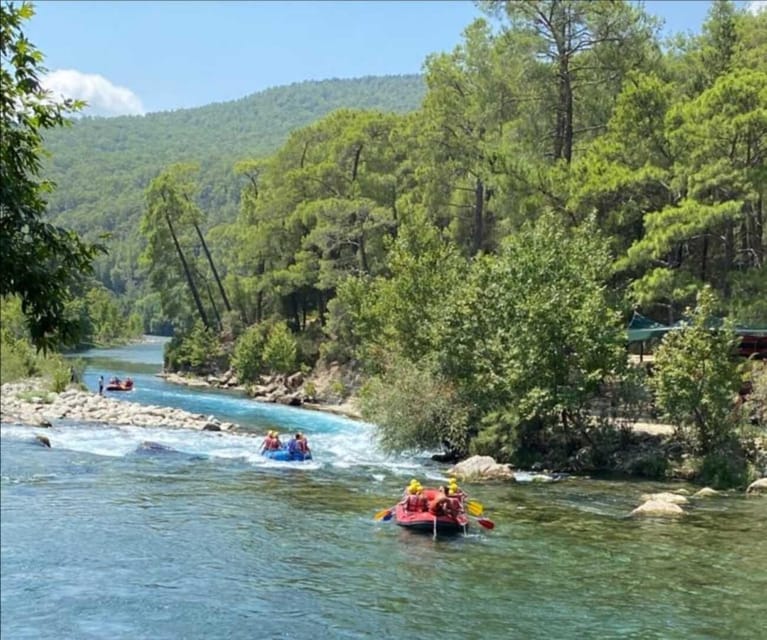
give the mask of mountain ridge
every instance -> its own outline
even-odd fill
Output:
[[[351,79],[310,80],[270,88],[233,100],[174,110],[112,117],[86,116],[73,120],[71,127],[49,131],[44,144],[51,154],[44,167],[44,175],[58,186],[49,198],[49,212],[53,221],[92,238],[108,230],[119,240],[133,234],[143,210],[143,192],[153,177],[170,164],[178,162],[196,162],[200,164],[201,205],[211,214],[211,222],[231,219],[237,212],[239,189],[232,167],[237,160],[267,156],[278,149],[293,130],[306,126],[335,110],[343,108],[400,112],[417,109],[425,93],[425,82],[421,75],[367,76]]]

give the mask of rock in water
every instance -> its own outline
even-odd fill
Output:
[[[680,516],[684,515],[683,509],[676,504],[670,502],[655,500],[649,500],[632,511],[630,515],[635,517],[648,516]]]
[[[747,488],[746,493],[751,494],[767,493],[767,478],[761,478],[751,483]]]
[[[136,453],[160,453],[173,452],[176,451],[172,448],[163,444],[151,441],[143,441],[136,449]]]
[[[51,445],[50,440],[47,436],[41,435],[36,435],[35,437],[36,441],[37,441],[47,448],[51,448]]]

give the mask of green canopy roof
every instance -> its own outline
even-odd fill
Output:
[[[685,322],[681,321],[672,325],[666,325],[653,320],[642,315],[635,311],[627,329],[627,339],[628,343],[645,341],[652,338],[662,338],[665,333],[684,326]],[[740,325],[736,325],[735,330],[736,335],[746,336],[767,337],[767,326],[753,327],[747,327]],[[711,323],[712,328],[721,325],[722,321],[720,318]]]
[[[666,333],[675,327],[665,325],[644,316],[635,311],[629,324],[627,332],[628,336],[628,342],[641,342],[655,337],[660,338]]]

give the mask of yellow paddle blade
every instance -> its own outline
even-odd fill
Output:
[[[477,517],[482,515],[484,511],[483,505],[481,503],[472,500],[467,502],[466,508],[470,515],[477,516]]]
[[[384,518],[390,513],[392,508],[387,508],[377,512],[374,516],[374,520],[378,521]]]

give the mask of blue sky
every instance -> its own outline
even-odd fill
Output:
[[[36,15],[26,26],[26,35],[43,53],[50,73],[46,83],[54,92],[89,100],[89,113],[103,115],[169,110],[237,99],[267,88],[307,80],[418,73],[428,53],[451,50],[460,42],[463,29],[481,13],[469,0],[303,1],[128,1],[116,2],[43,0],[35,3]],[[711,2],[707,0],[651,0],[645,3],[647,10],[665,20],[665,32],[699,31]]]

